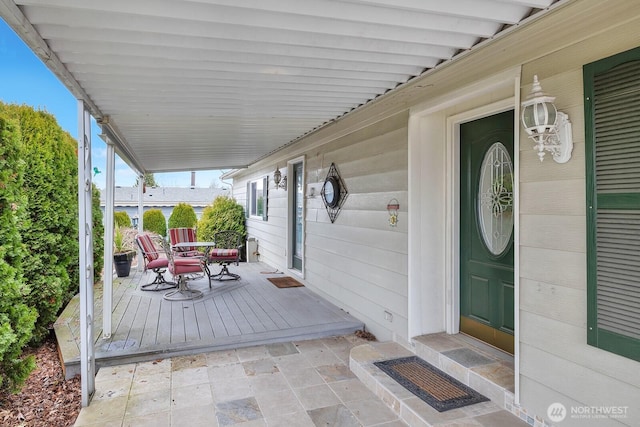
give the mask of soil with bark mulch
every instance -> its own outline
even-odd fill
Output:
[[[79,376],[69,380],[65,380],[60,362],[58,357],[56,339],[50,336],[41,346],[25,351],[36,356],[36,368],[31,374],[18,394],[7,394],[0,391],[0,425],[10,427],[18,426],[31,427],[65,427],[73,425],[80,411],[81,405],[81,388]]]

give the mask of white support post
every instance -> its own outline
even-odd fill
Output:
[[[144,175],[140,174],[138,178],[138,220],[137,229],[138,233],[142,233],[144,229],[143,226],[143,209],[144,185]],[[138,255],[138,271],[144,271],[144,263],[142,260],[142,254],[139,248],[137,249]]]
[[[93,269],[92,206],[92,179],[90,115],[83,100],[78,100],[78,182],[79,222],[78,226],[79,242],[80,331],[81,397],[81,403],[83,407],[87,407],[95,391],[95,355],[93,326],[94,318]]]
[[[105,141],[107,147],[106,160],[105,216],[104,241],[104,264],[103,287],[103,339],[107,339],[111,337],[112,329],[113,294],[113,258],[114,220],[114,200],[115,178],[115,148],[113,142],[107,135]]]

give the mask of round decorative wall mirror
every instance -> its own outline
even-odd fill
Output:
[[[332,163],[321,190],[321,196],[327,210],[327,212],[332,223],[335,221],[345,200],[348,193],[347,192],[344,182],[340,176],[334,163]]]

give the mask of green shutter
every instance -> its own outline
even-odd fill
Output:
[[[640,361],[640,48],[628,52],[584,66],[586,132],[588,233],[588,344]]]

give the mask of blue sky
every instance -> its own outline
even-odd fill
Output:
[[[5,103],[26,104],[53,114],[61,127],[77,138],[78,129],[77,120],[77,101],[66,88],[31,51],[4,21],[0,18],[0,101]],[[105,188],[106,144],[98,137],[99,127],[92,119],[92,165],[102,171],[94,177],[94,181],[99,188]],[[180,173],[170,173],[154,174],[157,183],[162,186],[186,187],[191,183],[191,172]],[[120,186],[134,186],[136,175],[123,161],[116,157],[115,185]],[[218,179],[220,171],[197,171],[195,184],[199,187],[208,187],[215,183],[221,185]]]

